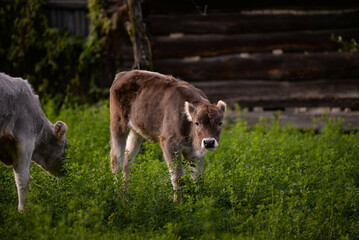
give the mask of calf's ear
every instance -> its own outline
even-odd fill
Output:
[[[218,107],[222,110],[223,114],[226,110],[226,108],[227,104],[221,100],[219,100],[217,104],[217,108]]]
[[[65,123],[61,121],[57,121],[54,126],[54,134],[58,141],[64,140],[63,139],[63,138],[67,129],[67,127]]]
[[[193,106],[194,105],[186,101],[185,104],[185,111],[187,118],[189,121],[193,121],[192,115],[195,110],[195,107]]]

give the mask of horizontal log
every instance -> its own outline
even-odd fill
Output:
[[[359,39],[359,28],[353,29],[330,30],[318,31],[303,31],[280,33],[249,34],[223,35],[184,35],[179,37],[161,36],[154,37],[152,40],[152,47],[154,58],[175,57],[202,56],[213,56],[223,54],[246,52],[253,52],[270,51],[274,49],[281,49],[285,51],[335,51],[340,47],[336,42],[331,39],[332,35],[337,36],[341,36],[345,39],[349,40],[352,38]]]
[[[358,8],[359,4],[357,0],[343,0],[339,1],[335,0],[320,1],[306,0],[289,1],[281,0],[270,1],[256,0],[246,1],[224,0],[219,1],[215,0],[198,0],[194,1],[174,0],[169,1],[167,0],[146,0],[144,2],[150,12],[155,13],[170,14],[177,13],[194,13],[198,14],[203,13],[210,13],[222,11],[237,11],[245,9],[295,9],[299,10],[314,9],[318,9],[320,10]]]
[[[212,33],[224,34],[225,33],[247,33],[270,32],[279,32],[292,31],[329,29],[356,28],[359,24],[359,10],[341,13],[315,14],[258,14],[224,13],[220,13],[204,15],[195,14],[181,15],[149,15],[149,29],[152,35],[158,34],[165,35],[172,33],[205,34]]]
[[[306,112],[302,112],[286,111],[280,112],[279,117],[279,121],[281,126],[290,125],[301,129],[305,129],[318,130],[325,127],[325,122],[328,118],[332,118],[337,119],[339,118],[343,120],[343,129],[346,131],[351,131],[359,129],[359,112],[332,112],[329,109],[327,113]],[[249,127],[253,126],[259,122],[261,118],[266,118],[270,124],[274,119],[278,119],[278,112],[274,111],[252,112],[245,112],[243,111],[239,113],[230,110],[229,119],[228,119],[230,123],[238,120],[237,116],[239,115],[239,118],[246,121]],[[317,119],[315,122],[312,120]]]
[[[284,80],[321,79],[326,79],[359,78],[359,54],[341,53],[334,53],[309,53],[311,54],[286,53],[281,55],[265,54],[254,54],[244,55],[238,54],[196,59],[155,59],[154,63],[156,71],[180,77],[188,81],[197,81],[223,79],[221,80],[238,79],[261,79]]]
[[[338,107],[355,109],[359,109],[359,78],[352,80],[320,80],[314,81],[292,82],[264,81],[247,80],[206,82],[193,82],[194,85],[200,89],[213,101],[223,100],[231,105],[238,104],[242,107],[282,108],[295,107]]]

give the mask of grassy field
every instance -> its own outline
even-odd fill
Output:
[[[359,133],[343,133],[340,122],[328,120],[327,127],[318,133],[299,130],[289,126],[281,129],[277,121],[269,125],[263,122],[248,130],[245,122],[240,122],[224,130],[219,149],[205,157],[205,182],[201,188],[191,181],[188,172],[185,177],[184,202],[180,204],[173,204],[172,199],[173,193],[167,168],[158,145],[145,142],[131,170],[128,193],[123,193],[120,181],[115,183],[110,169],[109,148],[109,111],[107,102],[90,107],[72,107],[62,109],[59,113],[53,112],[53,107],[50,103],[44,106],[44,110],[51,121],[61,119],[68,124],[68,138],[70,145],[67,163],[68,173],[64,178],[53,178],[33,163],[31,165],[31,178],[27,212],[23,214],[17,213],[17,196],[12,169],[0,165],[0,239],[359,239]]]

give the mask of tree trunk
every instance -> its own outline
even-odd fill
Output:
[[[140,0],[127,0],[128,9],[129,17],[130,22],[126,22],[125,26],[131,40],[133,48],[134,60],[134,64],[132,68],[135,69],[153,70],[152,58],[151,45],[146,33],[146,28],[143,22],[142,12]]]

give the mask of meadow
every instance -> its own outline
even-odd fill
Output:
[[[278,121],[268,124],[265,120],[250,129],[243,120],[224,129],[218,150],[205,156],[205,176],[203,185],[192,182],[188,169],[184,180],[186,184],[183,190],[184,200],[180,205],[172,202],[173,193],[168,171],[158,144],[145,142],[131,169],[128,192],[123,192],[121,181],[115,181],[110,169],[109,122],[109,110],[107,101],[93,106],[69,106],[57,111],[51,101],[42,106],[51,122],[61,119],[68,124],[67,136],[70,143],[66,164],[68,171],[63,178],[53,178],[32,162],[30,172],[31,176],[26,213],[17,213],[17,194],[12,169],[0,165],[0,239],[359,239],[359,132],[344,133],[340,120],[327,119],[325,128],[318,132],[300,130],[290,126],[280,127]]]

